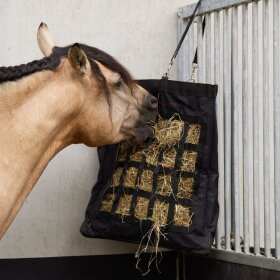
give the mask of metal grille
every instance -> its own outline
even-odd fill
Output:
[[[192,72],[192,62],[196,47],[198,51],[198,66],[196,80],[203,83],[219,84],[219,91],[217,101],[217,111],[219,142],[219,187],[220,217],[212,257],[274,269],[280,271],[280,202],[280,101],[279,14],[279,0],[262,0],[256,1],[242,0],[204,0],[199,8],[197,17],[187,36],[178,56],[178,80],[188,80]],[[194,8],[195,4],[178,9],[178,37],[179,39]],[[206,20],[206,28],[203,36],[202,32],[202,21],[204,16]]]

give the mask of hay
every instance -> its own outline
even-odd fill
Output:
[[[198,144],[199,142],[200,135],[201,125],[197,124],[191,124],[190,123],[189,128],[187,135],[186,140],[185,142],[187,143],[194,144]]]
[[[164,167],[169,168],[174,168],[175,164],[176,156],[177,152],[175,148],[168,148],[163,151],[163,156],[161,161],[161,165]]]
[[[184,177],[180,177],[180,178],[178,186],[178,190],[177,197],[186,199],[190,199],[192,195],[193,191],[194,182],[194,178],[193,177],[189,177],[185,178]]]
[[[157,188],[156,193],[164,196],[168,196],[172,193],[171,180],[171,175],[158,175]]]
[[[137,174],[138,170],[134,167],[131,167],[127,169],[126,172],[124,180],[124,183],[123,183],[125,187],[131,188],[135,188],[135,187],[137,183],[136,184]]]
[[[153,191],[152,190],[153,184],[153,172],[149,170],[143,170],[141,177],[140,183],[139,185],[139,189],[149,192]]]
[[[113,187],[118,186],[120,184],[121,174],[122,176],[122,171],[123,169],[119,167],[119,168],[116,169],[113,175],[111,185]]]
[[[107,194],[104,196],[101,204],[100,211],[107,212],[111,212],[112,207],[115,197],[114,193],[110,194]]]
[[[156,200],[154,204],[153,211],[153,215],[149,219],[153,221],[153,224],[147,233],[145,234],[140,242],[138,249],[135,255],[137,259],[136,267],[141,271],[143,275],[147,274],[150,270],[151,264],[155,261],[156,267],[161,260],[162,259],[158,260],[158,256],[159,252],[161,258],[161,253],[158,251],[160,239],[162,238],[167,239],[166,235],[163,232],[164,228],[167,224],[168,210],[168,205],[167,203]],[[141,254],[147,251],[149,245],[152,245],[153,251],[149,260],[147,271],[144,273],[138,266],[141,260]],[[144,247],[142,249],[142,243],[145,241]]]
[[[191,225],[192,215],[191,213],[190,215],[190,209],[189,207],[185,207],[180,205],[175,205],[175,210],[173,223],[178,226],[188,227]]]
[[[146,157],[146,162],[149,164],[157,166],[156,165],[158,164],[158,160],[160,149],[160,147],[154,143],[155,144],[151,144],[148,148],[144,150],[144,153]]]
[[[130,157],[130,161],[142,162],[142,158],[144,154],[145,148],[146,150],[146,145],[142,144],[142,145],[135,146],[132,153]]]
[[[163,119],[159,119],[154,128],[155,132],[154,136],[157,141],[159,145],[168,146],[172,146],[179,143],[180,139],[181,139],[184,126],[184,122],[180,120],[176,120],[174,116],[171,117],[171,118],[167,120]]]
[[[149,200],[143,197],[138,197],[137,200],[137,204],[136,204],[134,216],[139,220],[142,221],[147,219],[147,215],[148,209]]]
[[[116,210],[116,213],[119,214],[124,217],[125,216],[129,216],[130,214],[130,208],[132,199],[132,195],[128,195],[124,194],[126,195],[121,196],[119,200],[119,203]]]
[[[169,204],[165,202],[162,202],[158,200],[156,200],[153,207],[153,215],[149,219],[153,221],[156,226],[160,228],[166,226],[167,222],[168,212],[168,208]]]
[[[118,154],[118,158],[117,156],[118,161],[124,161],[126,160],[128,151],[130,147],[129,143],[124,141],[123,143],[122,141],[119,147]]]
[[[187,151],[184,151],[181,161],[181,170],[189,172],[195,172],[195,168],[197,156],[197,152],[189,150],[185,150]]]

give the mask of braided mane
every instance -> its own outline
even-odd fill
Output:
[[[128,71],[113,57],[105,52],[96,48],[88,46],[84,44],[78,44],[81,48],[86,54],[91,66],[91,70],[97,78],[99,85],[100,89],[102,89],[105,94],[108,103],[111,111],[111,98],[109,88],[106,79],[95,60],[99,62],[108,68],[112,71],[119,73],[123,80],[132,91],[136,83],[135,82]],[[72,45],[71,46],[61,47],[54,47],[51,55],[40,60],[36,60],[29,63],[11,67],[0,67],[0,84],[9,81],[15,81],[21,78],[32,74],[39,71],[46,70],[50,70],[54,69],[58,67],[60,63],[62,58],[66,57],[69,49]]]
[[[0,84],[4,82],[10,81],[14,81],[26,76],[42,70],[51,70],[57,68],[60,63],[62,58],[66,57],[69,49],[72,46],[68,46],[64,47],[54,47],[51,55],[40,60],[35,60],[29,63],[20,65],[18,66],[0,67]],[[98,65],[94,60],[99,62],[111,70],[120,74],[124,81],[128,86],[132,86],[134,82],[130,74],[118,61],[108,54],[96,48],[88,46],[84,44],[79,45],[86,54],[91,66],[93,72],[97,77],[100,83],[104,86],[106,86],[106,79],[100,69]]]
[[[35,60],[29,63],[20,65],[18,66],[0,67],[0,83],[2,83],[8,81],[14,81],[23,77],[34,73],[38,71],[45,70],[50,70],[55,68],[59,65],[60,61],[61,60],[53,59],[52,54],[50,57],[46,57],[40,60]]]

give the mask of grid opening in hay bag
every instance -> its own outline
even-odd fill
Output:
[[[100,168],[97,182],[92,191],[92,195],[86,213],[86,218],[81,228],[81,232],[88,237],[111,239],[136,243],[144,245],[160,246],[200,254],[205,254],[209,253],[214,237],[218,215],[217,188],[218,181],[217,136],[215,109],[215,100],[218,86],[165,80],[143,80],[138,83],[155,96],[158,96],[158,109],[159,115],[154,127],[155,132],[154,137],[143,144],[138,146],[131,146],[126,142],[97,149],[100,162]]]

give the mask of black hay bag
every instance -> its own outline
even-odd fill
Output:
[[[132,146],[125,142],[118,145],[105,146],[98,149],[100,168],[97,181],[92,190],[91,198],[87,208],[85,220],[81,227],[81,232],[85,237],[111,239],[147,245],[145,244],[170,248],[197,254],[208,254],[213,243],[218,217],[218,168],[217,145],[217,131],[215,109],[215,101],[217,93],[217,85],[203,84],[163,80],[143,80],[138,82],[152,94],[158,97],[158,110],[159,116],[155,126],[155,136],[142,145]]]

